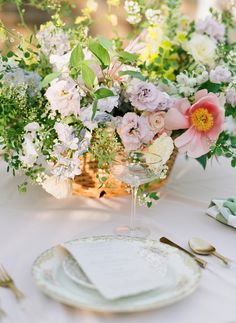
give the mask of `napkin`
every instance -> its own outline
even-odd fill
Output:
[[[64,249],[72,255],[89,279],[104,298],[112,300],[117,298],[140,294],[140,293],[152,290],[167,284],[166,273],[167,275],[167,265],[165,257],[157,254],[150,259],[144,250],[138,246],[123,241],[115,240],[113,241],[97,241],[93,243],[79,243],[79,244],[71,242],[63,244]]]
[[[213,217],[220,222],[233,227],[236,228],[236,199],[234,198],[223,199],[219,198],[220,199],[212,199],[210,204],[206,212],[206,214],[207,214]]]

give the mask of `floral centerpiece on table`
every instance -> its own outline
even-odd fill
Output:
[[[89,0],[86,7],[72,25],[67,25],[58,14],[54,14],[51,21],[41,26],[37,33],[28,40],[20,35],[15,34],[2,25],[1,31],[12,45],[17,44],[12,50],[3,50],[0,63],[0,142],[4,159],[8,164],[8,170],[20,171],[32,182],[37,183],[50,193],[57,197],[67,197],[71,192],[71,181],[82,173],[81,165],[82,157],[89,154],[89,158],[96,161],[98,167],[108,173],[116,154],[121,150],[131,151],[139,149],[160,155],[162,162],[160,166],[160,178],[164,178],[167,170],[166,164],[172,153],[175,145],[179,152],[196,159],[205,167],[208,160],[214,156],[224,156],[231,159],[232,166],[236,167],[236,137],[227,128],[227,120],[231,118],[231,125],[236,115],[236,46],[230,36],[235,24],[234,8],[229,4],[223,12],[212,10],[207,17],[196,22],[190,21],[179,12],[179,0],[162,1],[159,5],[151,1],[124,1],[124,7],[127,13],[127,21],[134,26],[133,39],[125,40],[117,36],[110,40],[100,35],[93,37],[88,33],[92,12],[97,9],[97,2]],[[158,199],[157,194],[149,193],[144,196],[150,207],[152,199]],[[108,0],[109,9],[120,5],[120,1]],[[109,16],[111,23],[116,24],[116,16],[112,12]],[[19,187],[23,192],[26,188],[27,180]],[[102,186],[106,181],[106,175],[99,179]]]

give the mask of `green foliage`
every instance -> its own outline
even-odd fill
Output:
[[[109,67],[110,61],[110,57],[108,52],[99,42],[92,40],[91,42],[90,40],[89,47],[90,51],[94,54],[99,61],[100,61],[102,69],[105,69],[108,65]]]
[[[204,155],[200,157],[195,159],[200,163],[200,164],[203,168],[204,170],[206,168],[208,159],[207,154]]]
[[[106,88],[101,88],[97,90],[96,90],[94,94],[93,111],[92,115],[92,119],[94,119],[97,109],[97,104],[99,99],[101,99],[109,97],[114,96],[114,93],[110,90]]]
[[[61,72],[60,71],[56,71],[58,72],[51,73],[46,76],[45,77],[42,81],[41,84],[42,87],[47,87],[54,79],[58,78],[61,74]]]
[[[86,61],[83,61],[82,65],[81,63],[81,68],[82,78],[86,86],[91,89],[93,86],[95,79],[95,75],[93,71],[89,66]]]
[[[181,0],[167,0],[168,14],[166,21],[167,28],[168,30],[167,34],[170,39],[173,39],[176,35],[177,29],[178,31],[178,26],[180,18],[180,10]]]
[[[81,63],[84,59],[84,55],[83,50],[80,44],[77,44],[77,45],[72,51],[70,59],[70,67],[74,68],[76,68],[74,69],[79,68],[79,67]]]
[[[141,81],[145,81],[146,78],[142,75],[143,74],[137,71],[128,70],[126,71],[120,71],[119,74],[120,76],[127,75],[131,76],[133,78],[140,79]]]
[[[231,165],[232,167],[236,167],[236,149],[235,151],[236,145],[236,136],[233,135],[226,131],[223,131],[220,135],[217,141],[211,148],[208,154],[208,158],[210,158],[214,156],[220,157],[221,156],[225,157],[231,160]]]
[[[222,86],[222,84],[221,83],[217,84],[219,83],[213,83],[209,81],[208,81],[204,83],[200,86],[199,90],[200,89],[206,89],[209,91],[207,92],[217,93],[219,92]]]
[[[124,64],[132,64],[136,62],[138,58],[138,55],[134,53],[130,53],[126,51],[120,51],[118,54],[119,60]]]
[[[98,163],[98,168],[101,168],[106,169],[111,165],[112,165],[116,157],[116,155],[119,149],[120,149],[120,145],[117,138],[115,133],[111,133],[109,130],[104,127],[101,127],[94,130],[93,139],[91,143],[90,150],[89,150],[91,154],[93,159],[95,159]]]

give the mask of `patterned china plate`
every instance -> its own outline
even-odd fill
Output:
[[[147,261],[153,261],[155,264],[155,255],[161,256],[168,261],[168,267],[167,284],[156,289],[133,296],[121,298],[114,300],[107,300],[96,290],[81,283],[81,276],[79,276],[80,282],[76,282],[64,272],[63,264],[69,256],[60,252],[58,246],[52,248],[42,253],[33,264],[32,271],[33,278],[42,291],[49,296],[62,303],[83,309],[91,310],[99,312],[122,313],[134,312],[160,308],[177,302],[191,294],[198,286],[201,274],[199,267],[193,259],[181,251],[177,249],[154,240],[135,238],[112,236],[98,236],[94,237],[83,238],[69,242],[75,244],[92,244],[101,241],[123,240],[126,243],[139,247],[147,258]],[[87,279],[85,274],[83,278]]]

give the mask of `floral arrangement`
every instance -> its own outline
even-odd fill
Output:
[[[108,171],[116,155],[121,149],[129,151],[143,149],[161,155],[160,177],[165,177],[167,162],[175,146],[179,152],[196,159],[205,167],[208,160],[215,156],[224,156],[231,159],[232,166],[236,167],[236,138],[233,125],[236,114],[236,45],[231,38],[231,30],[235,27],[234,4],[229,3],[222,13],[212,9],[207,17],[196,22],[191,21],[180,13],[178,0],[155,1],[125,0],[124,7],[127,14],[127,20],[134,28],[131,41],[117,36],[110,40],[100,35],[94,38],[89,33],[92,12],[98,8],[95,0],[87,0],[87,6],[71,25],[66,24],[56,11],[52,17],[52,21],[46,23],[29,39],[13,32],[1,23],[1,33],[6,39],[6,47],[2,52],[0,60],[0,143],[4,159],[13,173],[20,171],[32,182],[40,185],[47,191],[57,197],[67,197],[71,192],[71,181],[81,174],[81,157],[89,153],[90,158],[97,161],[98,167]],[[107,0],[110,9],[121,4],[119,0]],[[118,22],[111,10],[110,21],[114,25]],[[22,191],[26,191],[27,179],[18,187]],[[156,194],[146,195],[149,206],[151,198],[158,199]],[[227,126],[230,119],[231,125],[230,131]]]

